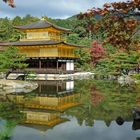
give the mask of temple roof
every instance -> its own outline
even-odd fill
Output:
[[[62,44],[69,45],[75,47],[81,47],[83,46],[72,44],[71,44],[61,41],[55,41],[51,40],[47,41],[43,40],[45,41],[22,41],[12,42],[8,42],[0,43],[0,46],[31,46],[46,45],[55,45]]]
[[[30,128],[35,129],[41,132],[45,132],[49,129],[52,128],[46,125],[42,125],[32,124],[26,124],[22,123],[22,124],[19,125],[21,126]]]
[[[66,32],[71,30],[69,29],[68,29],[55,25],[51,23],[46,20],[41,20],[27,25],[20,26],[16,26],[15,28],[24,30],[29,29],[39,29],[52,27],[59,30],[65,31],[66,31]]]

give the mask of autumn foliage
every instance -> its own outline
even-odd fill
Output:
[[[136,102],[139,106],[140,102],[140,98],[137,98],[136,101]]]
[[[97,41],[93,41],[90,52],[91,57],[91,61],[93,65],[93,66],[97,66],[96,65],[101,58],[103,58],[106,52],[105,48],[103,48],[102,44]]]
[[[91,54],[92,62],[93,65],[99,74],[99,72],[109,75],[120,75],[123,73],[128,74],[130,70],[134,70],[139,68],[140,58],[139,52],[140,48],[140,0],[128,0],[130,1],[121,2],[105,3],[103,7],[104,8],[93,8],[84,13],[78,15],[78,18],[81,19],[89,18],[90,19],[93,17],[99,17],[96,21],[96,22],[89,23],[88,27],[90,27],[90,32],[95,35],[98,35],[97,33],[100,33],[102,38],[100,40],[97,36],[97,40],[99,40],[103,43],[93,42],[90,54]]]
[[[130,49],[131,44],[138,46],[140,41],[132,39],[133,38],[136,33],[137,35],[139,29],[137,28],[140,22],[139,23],[140,9],[140,0],[132,0],[130,1],[124,2],[120,2],[108,3],[104,4],[103,8],[93,8],[87,11],[87,12],[80,15],[79,16],[80,20],[81,19],[85,17],[93,17],[97,15],[100,15],[102,18],[95,23],[96,24],[89,25],[92,32],[96,33],[97,31],[102,29],[104,32],[105,40],[104,38],[104,43],[109,43],[118,48],[123,48],[129,51]]]
[[[96,106],[106,98],[100,93],[101,92],[96,89],[96,86],[92,86],[91,89],[91,101],[94,106]]]
[[[7,3],[9,3],[7,4],[13,8],[15,7],[14,0],[2,0]]]

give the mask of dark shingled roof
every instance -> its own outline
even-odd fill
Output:
[[[20,29],[24,29],[22,30],[27,29],[37,29],[46,28],[53,27],[60,30],[64,31],[68,31],[67,32],[71,30],[69,29],[65,29],[67,28],[60,27],[51,23],[46,20],[41,20],[27,25],[20,26],[16,26],[15,28]]]
[[[63,44],[70,45],[76,47],[83,47],[78,45],[66,43],[62,41],[56,41],[50,40],[48,41],[24,41],[12,42],[8,42],[0,43],[0,46],[31,46],[46,45],[52,45]]]

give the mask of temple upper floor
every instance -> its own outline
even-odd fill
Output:
[[[55,25],[51,23],[46,20],[40,20],[40,21],[27,25],[21,26],[17,26],[14,28],[21,30],[24,34],[20,39],[20,41],[34,41],[49,40],[60,41],[64,41],[66,42],[65,34],[67,34],[71,31],[69,29],[63,28]]]
[[[20,41],[35,41],[48,40],[48,41],[51,40],[58,41],[62,41],[66,42],[66,37],[63,36],[65,35],[55,32],[50,32],[43,30],[45,31],[40,32],[36,31],[31,31],[33,32],[30,31],[25,34],[20,39]]]

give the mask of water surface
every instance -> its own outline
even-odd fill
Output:
[[[1,97],[0,113],[1,118],[0,125],[1,132],[0,133],[0,138],[3,140],[7,136],[12,140],[66,140],[78,140],[76,139],[85,140],[125,140],[123,139],[132,140],[136,140],[140,139],[140,121],[134,121],[132,115],[132,107],[140,107],[140,90],[136,87],[121,87],[116,83],[112,81],[103,81],[83,80],[78,81],[39,81],[39,88],[31,93],[25,94],[26,93],[15,94],[15,93],[7,95],[6,97]],[[118,118],[120,118],[125,122],[120,125],[116,120]]]

